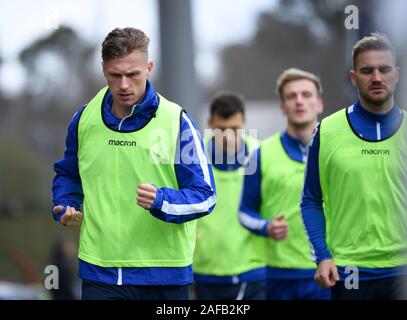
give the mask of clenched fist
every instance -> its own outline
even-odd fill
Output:
[[[328,259],[321,262],[320,262],[317,269],[315,274],[314,279],[321,287],[326,288],[330,288],[334,286],[335,286],[336,282],[340,280],[340,279],[337,268],[332,259]]]
[[[273,238],[273,239],[278,241],[283,240],[287,237],[288,231],[289,226],[287,221],[284,220],[284,216],[283,215],[279,215],[268,224],[267,230],[269,237]]]
[[[83,218],[83,214],[81,211],[77,211],[75,208],[68,206],[67,205],[65,213],[63,215],[60,219],[60,223],[64,225],[65,226],[80,226]],[[60,205],[53,207],[53,212],[56,214],[60,213],[64,208],[64,207]]]
[[[143,208],[149,210],[154,202],[156,197],[157,191],[156,187],[150,184],[141,184],[138,186],[137,193],[137,204]]]

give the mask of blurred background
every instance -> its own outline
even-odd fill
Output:
[[[257,129],[259,139],[285,128],[285,120],[280,116],[278,98],[275,92],[275,81],[282,71],[290,67],[298,67],[315,73],[321,77],[324,90],[325,116],[352,103],[357,96],[348,79],[353,44],[361,37],[373,31],[386,32],[396,48],[401,69],[401,80],[396,98],[398,105],[405,106],[407,102],[406,80],[407,44],[405,40],[407,2],[403,0],[378,1],[374,0],[149,0],[74,0],[70,1],[44,0],[30,1],[16,0],[12,1],[0,0],[1,19],[0,24],[0,291],[0,299],[67,299],[79,297],[79,284],[76,274],[77,263],[76,254],[78,231],[60,226],[51,218],[51,188],[54,162],[62,157],[67,126],[75,112],[91,98],[105,84],[100,65],[101,43],[108,32],[117,27],[131,26],[144,30],[151,39],[150,53],[155,63],[152,80],[157,90],[168,98],[177,102],[193,116],[201,131],[205,130],[210,98],[219,90],[233,90],[245,96],[247,107],[247,129]],[[57,293],[44,290],[45,267],[52,263],[60,268],[60,289]],[[346,18],[345,7],[352,4],[359,10],[359,29],[348,30],[344,24]]]

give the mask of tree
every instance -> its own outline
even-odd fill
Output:
[[[219,81],[211,90],[226,89],[240,92],[248,99],[259,100],[276,98],[275,89],[275,82],[280,73],[290,67],[296,67],[315,73],[321,77],[324,90],[325,114],[329,114],[353,102],[355,97],[355,91],[350,92],[348,75],[350,51],[348,38],[351,31],[346,30],[344,26],[344,9],[348,2],[344,0],[329,1],[319,0],[280,0],[279,5],[273,12],[263,12],[259,17],[257,30],[253,38],[247,43],[231,45],[223,49],[221,56],[223,69]],[[369,7],[360,3],[361,13],[368,15]]]
[[[16,207],[11,211],[24,207],[37,208],[49,206],[49,196],[52,178],[52,163],[63,155],[65,137],[67,125],[74,114],[81,106],[85,104],[102,84],[102,76],[95,76],[94,66],[95,46],[86,42],[72,29],[68,27],[61,27],[46,36],[36,41],[23,50],[20,54],[20,60],[26,71],[27,79],[24,90],[18,97],[2,101],[2,116],[0,120],[0,136],[3,142],[0,146],[4,152],[4,156],[0,160],[1,164],[0,168],[1,172],[0,195],[4,198],[3,203],[8,202],[7,207]]]
[[[61,156],[63,150],[66,127],[75,112],[90,99],[95,92],[103,85],[102,77],[94,71],[95,46],[86,42],[72,29],[68,27],[61,27],[45,37],[36,41],[21,52],[20,59],[26,71],[27,80],[24,92],[19,99],[17,104],[22,107],[16,111],[20,120],[25,119],[24,140],[30,140],[39,151],[49,159],[54,159]]]

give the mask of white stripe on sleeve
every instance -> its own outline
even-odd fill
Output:
[[[190,204],[173,204],[168,202],[164,200],[162,206],[161,211],[167,214],[178,215],[186,215],[199,213],[206,212],[216,203],[216,195],[213,195],[206,200],[200,203]],[[183,114],[183,118],[188,124],[192,134],[196,148],[199,161],[204,177],[204,180],[211,188],[213,190],[210,177],[208,166],[208,162],[206,156],[202,147],[200,139],[198,134],[192,123],[188,117],[184,112]]]
[[[267,223],[267,221],[257,219],[241,211],[239,213],[239,219],[242,224],[246,227],[253,230],[261,230]]]
[[[163,201],[163,205],[162,206],[161,211],[167,214],[178,215],[186,215],[200,213],[209,211],[209,207],[210,209],[216,202],[216,197],[217,196],[213,195],[212,196],[208,198],[209,199],[200,203],[192,204],[171,204],[167,201]]]
[[[207,184],[212,188],[209,171],[208,166],[208,162],[205,154],[202,148],[202,146],[196,130],[193,126],[190,120],[186,115],[187,114],[183,113],[183,118],[188,124],[192,133],[195,144],[197,149],[197,153],[201,166],[204,175],[204,179]]]

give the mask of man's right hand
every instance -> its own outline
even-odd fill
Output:
[[[332,259],[328,259],[321,262],[320,262],[317,269],[315,274],[314,279],[321,287],[326,288],[330,288],[334,286],[335,286],[336,282],[340,280],[339,274],[338,273],[337,268]]]
[[[284,220],[284,215],[280,215],[275,218],[275,219],[271,220],[267,227],[267,230],[269,237],[273,238],[273,239],[278,241],[283,240],[287,237],[288,231],[289,226],[287,221]]]
[[[69,206],[67,206],[66,210],[62,217],[60,219],[60,223],[65,226],[80,226],[82,221],[83,215],[82,211],[78,211],[74,208]],[[53,212],[56,214],[60,213],[64,208],[64,207],[60,205],[53,207]]]

